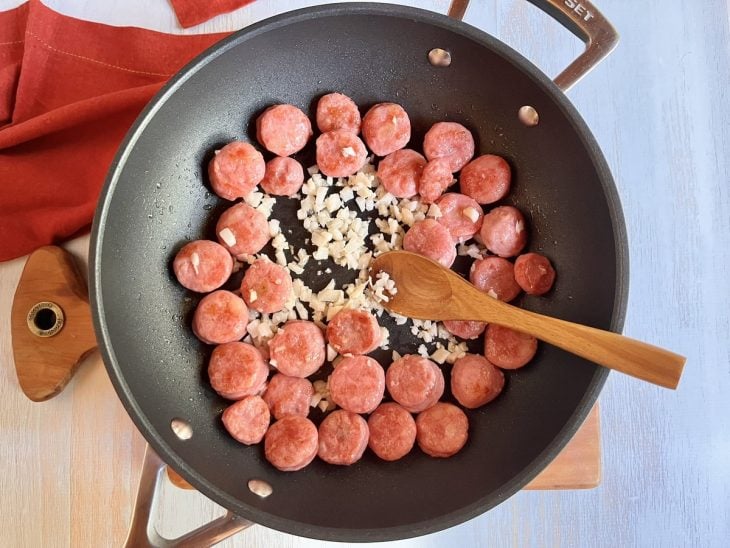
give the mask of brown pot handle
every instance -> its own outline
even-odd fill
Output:
[[[177,548],[211,546],[255,524],[230,512],[176,539],[167,539],[159,535],[154,525],[154,520],[159,487],[163,479],[166,465],[148,444],[146,450],[130,527],[125,544],[125,548],[154,547],[173,547]]]
[[[597,8],[589,0],[527,0],[552,17],[583,41],[586,45],[585,51],[554,79],[554,83],[564,92],[568,90],[613,51],[619,40],[619,36],[616,30]],[[449,17],[462,20],[470,0],[452,0],[448,12]]]
[[[11,329],[13,353],[17,376],[21,388],[29,399],[40,402],[52,398],[63,390],[84,358],[97,347],[88,300],[88,293],[85,281],[72,255],[60,247],[45,246],[32,253],[26,263],[14,296],[11,315]]]

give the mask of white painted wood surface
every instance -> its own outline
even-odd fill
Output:
[[[617,51],[569,94],[600,143],[616,178],[627,222],[631,257],[631,289],[625,334],[671,348],[689,357],[683,380],[676,394],[612,373],[601,398],[604,457],[603,486],[590,492],[522,492],[490,512],[451,530],[386,546],[390,547],[595,546],[729,546],[730,530],[730,324],[727,311],[730,298],[730,151],[728,98],[730,57],[729,5],[722,0],[704,2],[595,0],[623,36]],[[23,264],[20,260],[0,264],[0,488],[1,546],[118,546],[124,537],[137,480],[132,470],[133,459],[140,459],[143,443],[111,392],[108,380],[98,357],[92,357],[61,396],[39,405],[22,397],[15,376],[9,342],[9,304]],[[465,20],[507,42],[551,74],[557,74],[581,48],[577,41],[523,0],[473,0]],[[54,9],[84,19],[180,33],[170,6],[163,0],[45,0]],[[160,519],[161,532],[172,537],[222,512],[202,495],[170,488],[164,493]],[[185,32],[232,30],[278,12],[316,3],[304,0],[257,0],[254,4]],[[223,545],[244,547],[341,546],[301,539],[255,526]],[[445,12],[447,0],[406,2]],[[81,258],[86,256],[86,237],[68,246]],[[19,4],[18,0],[0,0],[0,10]]]

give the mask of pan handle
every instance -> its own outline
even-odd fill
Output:
[[[612,52],[619,40],[618,32],[596,7],[588,0],[527,0],[531,3],[552,17],[583,41],[586,45],[585,51],[554,79],[554,83],[565,93]],[[452,0],[448,12],[448,16],[461,20],[465,13],[469,0]]]
[[[189,548],[214,545],[254,524],[230,512],[176,539],[167,539],[158,534],[154,524],[155,511],[157,507],[158,489],[163,477],[166,465],[154,451],[147,445],[130,527],[124,548],[152,547],[157,548]]]

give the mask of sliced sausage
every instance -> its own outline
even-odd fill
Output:
[[[303,149],[309,139],[313,134],[310,120],[299,108],[288,104],[280,104],[268,108],[256,119],[257,140],[269,151],[279,156],[289,156]]]
[[[474,155],[475,145],[471,132],[461,124],[453,122],[438,122],[428,130],[424,138],[424,153],[429,160],[443,158],[447,160],[452,173],[461,170]]]
[[[548,258],[542,255],[535,253],[527,253],[518,257],[515,262],[514,269],[514,276],[516,281],[525,292],[531,295],[542,295],[550,291],[554,283],[556,275],[554,268]]]
[[[480,233],[483,243],[488,250],[501,257],[511,257],[519,254],[527,242],[527,233],[525,220],[523,215],[517,208],[510,206],[500,206],[492,210],[484,217]]]
[[[260,352],[252,345],[241,342],[229,342],[218,346],[213,350],[208,367],[208,374],[212,388],[222,397],[227,399],[236,400],[252,395],[259,394],[268,377],[269,369]]]
[[[270,231],[266,218],[262,213],[245,203],[238,203],[222,213],[216,225],[216,233],[219,241],[234,257],[258,253],[266,245],[270,238]]]
[[[245,335],[248,322],[248,311],[244,301],[233,293],[223,290],[218,290],[203,297],[198,304],[193,316],[192,328],[195,335],[202,341],[208,344],[222,344],[241,340]]]
[[[385,383],[385,373],[378,362],[367,356],[344,357],[336,367],[329,380],[330,397],[338,406],[354,413],[370,413],[379,405],[384,395]]]
[[[369,436],[368,446],[380,458],[387,461],[394,461],[403,457],[411,451],[416,439],[416,424],[411,414],[399,404],[390,402],[381,404],[368,418]]]
[[[436,200],[435,203],[439,209],[442,216],[438,218],[438,222],[447,228],[451,234],[455,242],[464,242],[468,240],[478,233],[482,225],[483,213],[481,206],[471,198],[462,194],[456,193],[446,193]]]
[[[470,409],[477,408],[495,399],[501,392],[505,384],[504,373],[482,356],[471,354],[467,354],[456,360],[451,371],[451,391],[458,402],[463,406]]]
[[[338,465],[350,465],[360,460],[368,444],[369,432],[367,422],[360,415],[341,409],[331,412],[321,423],[318,431],[319,445],[318,454],[319,458],[328,463]]]
[[[379,103],[370,108],[362,120],[362,134],[369,149],[378,156],[385,156],[399,149],[404,148],[410,139],[411,133],[411,127],[410,120],[406,112],[400,105],[393,103]]]
[[[330,93],[320,98],[317,104],[316,117],[316,123],[320,131],[323,133],[334,130],[345,130],[357,134],[361,131],[361,118],[359,110],[357,106],[352,99],[345,95],[338,93]]]
[[[220,197],[231,201],[248,195],[264,177],[265,169],[265,163],[262,154],[249,143],[235,141],[226,145],[215,153],[208,165],[208,174],[212,189]]]
[[[386,385],[391,397],[408,411],[415,413],[421,412],[435,404],[443,394],[445,385],[443,374],[440,368],[435,363],[428,359],[417,355],[405,355],[391,364],[386,373]]]
[[[484,355],[493,364],[504,369],[517,369],[529,363],[536,354],[538,343],[535,337],[495,324],[489,324],[486,330],[485,336]]]
[[[248,307],[263,313],[273,313],[283,309],[291,294],[293,282],[287,269],[267,259],[256,259],[247,269],[244,275],[241,286],[241,294]]]
[[[356,134],[345,130],[334,130],[321,134],[316,141],[316,162],[321,172],[327,176],[336,177],[345,177],[355,174],[365,163],[367,159],[367,151],[364,144]]]
[[[502,157],[494,155],[482,155],[468,163],[463,169],[459,179],[461,192],[481,204],[491,204],[505,197],[510,190],[511,174],[510,166]]]
[[[280,419],[286,416],[293,415],[307,417],[309,412],[311,399],[314,394],[314,389],[312,383],[307,379],[296,377],[291,377],[277,372],[270,380],[262,396],[275,419]]]
[[[304,180],[304,172],[301,164],[293,158],[287,157],[277,157],[266,163],[265,175],[261,183],[262,189],[270,195],[285,196],[294,196],[302,187]]]
[[[334,316],[327,326],[326,334],[329,344],[341,355],[359,355],[371,352],[380,346],[382,338],[380,327],[374,315],[365,310],[343,309]]]
[[[514,267],[512,263],[505,259],[500,257],[490,256],[475,260],[471,267],[469,274],[470,281],[479,289],[492,297],[505,302],[510,302],[518,296],[521,290],[515,279]]]
[[[241,443],[248,445],[257,444],[264,438],[270,423],[270,413],[268,407],[261,397],[253,395],[254,396],[248,396],[230,406],[223,412],[222,419],[223,425],[233,438]]]
[[[379,162],[377,173],[379,179],[387,191],[394,196],[400,198],[410,198],[417,194],[418,190],[418,183],[426,164],[426,160],[422,155],[415,151],[408,149],[400,149],[389,154]]]
[[[183,246],[177,254],[173,262],[173,269],[178,282],[184,287],[194,292],[206,293],[217,289],[226,282],[232,273],[233,261],[226,248],[214,242],[206,240],[195,240]]]
[[[423,452],[433,457],[445,458],[454,455],[465,445],[468,438],[468,420],[464,412],[454,404],[440,402],[419,414],[416,419],[417,433],[417,442]]]
[[[454,180],[448,159],[444,158],[440,158],[434,160],[428,161],[423,168],[418,184],[418,193],[421,197],[421,201],[428,204],[435,202],[446,190],[452,184]]]
[[[442,323],[449,333],[466,340],[470,340],[477,339],[484,331],[487,323],[476,321],[446,320]]]
[[[438,262],[446,267],[450,267],[453,263],[456,257],[456,248],[451,235],[448,230],[443,225],[432,219],[427,219],[414,223],[406,233],[403,240],[403,247],[405,250],[417,253]]]
[[[312,462],[318,451],[318,434],[316,426],[308,419],[300,416],[287,416],[275,422],[267,431],[264,442],[265,457],[273,466],[282,471],[295,471],[303,468]]]
[[[270,363],[280,372],[286,375],[305,378],[316,372],[325,362],[326,352],[324,335],[318,326],[312,322],[301,320],[288,321],[283,327],[281,327],[269,342]]]

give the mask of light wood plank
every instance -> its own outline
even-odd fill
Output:
[[[597,488],[601,481],[601,457],[599,404],[597,402],[586,419],[569,443],[548,466],[533,480],[524,488],[528,490],[585,489]]]

